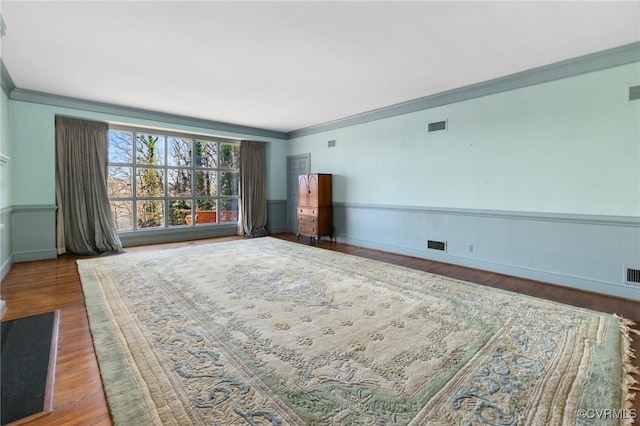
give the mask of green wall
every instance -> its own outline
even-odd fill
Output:
[[[9,140],[9,100],[4,90],[0,90],[0,152],[6,156],[11,157],[11,148]],[[11,163],[8,162],[0,168],[0,209],[10,206],[12,202],[11,179]]]
[[[11,242],[12,238],[11,210],[12,198],[11,171],[12,165],[11,161],[7,161],[4,165],[0,166],[0,271],[0,278],[4,278],[12,263],[12,255],[13,251]],[[9,100],[4,90],[0,88],[0,153],[10,158],[12,156],[9,135],[10,124],[9,115]]]
[[[640,83],[640,62],[636,62],[390,117],[292,138],[289,155],[310,153],[312,172],[333,173],[334,227],[338,240],[357,245],[517,276],[640,301],[640,286],[627,280],[627,269],[640,269],[640,101],[627,101],[628,86]],[[427,123],[448,119],[448,131],[427,133]],[[445,251],[428,249],[427,240],[445,241]],[[328,147],[329,140],[336,140],[336,147]]]
[[[425,110],[293,139],[288,155],[311,153],[312,172],[335,173],[334,200],[340,202],[433,207],[626,216],[640,217],[640,101],[629,102],[624,98],[629,85],[640,84],[640,63],[635,63]],[[449,131],[427,134],[427,122],[448,119]],[[326,147],[328,140],[337,140],[335,149]]]

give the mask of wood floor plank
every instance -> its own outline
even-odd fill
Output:
[[[90,333],[82,289],[76,266],[77,256],[64,255],[51,260],[15,264],[2,282],[0,294],[7,303],[7,310],[2,321],[60,309],[60,323],[54,396],[54,409],[52,413],[34,420],[28,425],[112,425],[109,414]],[[640,324],[640,302],[621,299],[519,278],[411,257],[394,254],[329,241],[322,239],[316,246],[357,256],[365,257],[488,286],[518,292],[559,302],[610,313],[617,313]],[[126,248],[130,252],[164,249],[206,243],[215,240],[200,240],[187,242]],[[290,234],[278,234],[273,237],[296,242],[296,236]],[[635,336],[632,347],[640,354],[640,336]],[[634,404],[636,412],[640,413],[640,396]],[[304,238],[297,243],[316,245]],[[215,241],[236,239],[240,237],[226,237]],[[640,369],[640,360],[636,359],[633,364]]]
[[[49,311],[60,308],[60,325],[58,337],[58,348],[53,396],[53,412],[27,423],[31,425],[110,425],[111,422],[95,356],[80,284],[74,257],[64,256],[51,260],[15,264],[2,283],[2,297],[7,303],[7,310],[3,321]]]

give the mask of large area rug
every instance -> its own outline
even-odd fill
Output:
[[[594,424],[593,409],[629,410],[633,383],[629,332],[631,323],[615,316],[567,306],[379,262],[267,237],[113,256],[78,261],[97,356],[113,421],[118,425],[416,425],[553,425]],[[615,415],[597,417],[597,424],[620,424]]]

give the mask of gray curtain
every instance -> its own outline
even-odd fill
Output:
[[[56,117],[56,199],[58,208],[57,215],[57,249],[59,254],[66,252],[88,255],[124,252],[118,235],[115,221],[111,212],[107,189],[108,135],[108,124],[104,123],[64,117]]]
[[[265,144],[261,142],[245,141],[241,141],[240,148],[240,193],[239,234],[251,237],[258,237],[267,235],[266,226],[267,222],[266,165]]]

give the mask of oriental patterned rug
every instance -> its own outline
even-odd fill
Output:
[[[630,361],[630,322],[615,316],[567,306],[405,268],[267,237],[120,255],[78,261],[93,338],[112,419],[116,425],[405,425],[409,424],[448,425],[545,425],[580,424],[586,410],[630,408],[634,369]],[[598,419],[599,424],[619,424],[613,419]]]

